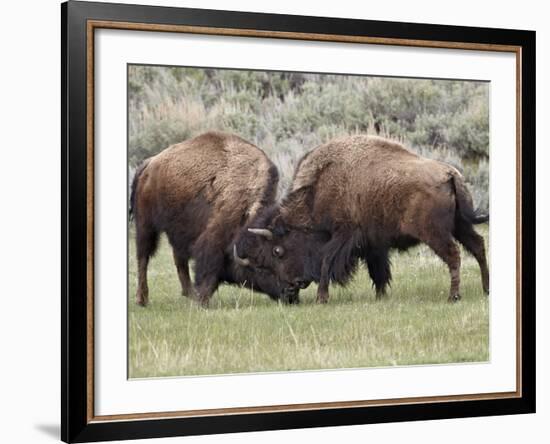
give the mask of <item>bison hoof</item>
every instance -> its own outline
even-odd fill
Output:
[[[201,308],[207,309],[209,305],[209,299],[207,298],[197,298],[196,300],[198,304]]]
[[[450,303],[455,303],[461,300],[461,298],[460,294],[457,293],[457,294],[449,296],[448,301]]]
[[[316,299],[316,303],[321,304],[327,304],[328,302],[328,295],[318,295]]]
[[[143,299],[139,299],[135,301],[138,306],[145,307],[148,305],[148,301]]]
[[[194,289],[191,287],[184,287],[183,289],[182,287],[181,295],[185,297],[191,297],[195,296]]]
[[[300,304],[300,300],[299,297],[292,297],[294,298],[290,298],[287,300],[283,300],[283,303],[290,305],[296,305]]]

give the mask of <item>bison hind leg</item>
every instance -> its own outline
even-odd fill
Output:
[[[151,256],[153,256],[158,245],[159,233],[151,226],[142,224],[136,226],[136,244],[138,267],[138,286],[136,296],[136,303],[142,306],[146,306],[149,301],[148,292],[147,273],[148,263]]]
[[[438,236],[435,232],[434,235],[425,241],[428,246],[448,265],[451,281],[450,291],[448,301],[451,302],[458,302],[461,298],[459,293],[460,279],[460,270],[461,262],[460,251],[458,246],[450,234],[442,234]]]
[[[389,257],[389,250],[385,249],[370,249],[366,254],[364,258],[367,264],[368,271],[376,290],[376,299],[378,300],[386,295],[386,289],[391,280],[391,265]]]
[[[457,221],[454,235],[456,238],[464,247],[467,251],[475,257],[480,267],[483,290],[485,294],[489,294],[489,273],[486,256],[485,246],[483,237],[476,232],[471,223],[470,222],[462,220]]]
[[[455,229],[455,204],[454,199],[449,200],[445,206],[442,202],[431,202],[428,198],[425,202],[424,207],[418,207],[416,213],[409,216],[412,222],[405,224],[402,228],[402,234],[411,238],[417,239],[426,244],[433,250],[448,267],[450,276],[450,288],[448,302],[458,302],[461,298],[459,293],[460,281],[460,273],[461,261],[460,250],[453,236]],[[446,200],[448,196],[443,196],[442,199]]]

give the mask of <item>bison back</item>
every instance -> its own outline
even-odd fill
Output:
[[[212,236],[217,232],[234,232],[265,202],[274,202],[278,177],[274,166],[260,149],[236,136],[224,133],[210,132],[184,142],[171,146],[152,158],[141,173],[136,189],[136,206],[142,207],[139,212],[149,219],[159,231],[166,231],[170,238],[171,233],[186,232],[186,242],[192,242],[205,230],[211,230]]]
[[[377,237],[393,238],[399,235],[404,218],[427,217],[424,213],[428,202],[432,205],[442,205],[445,209],[454,208],[454,197],[449,182],[456,170],[448,165],[419,156],[396,142],[376,136],[358,135],[336,139],[315,149],[304,156],[296,171],[290,193],[284,204],[293,208],[293,218],[298,219],[300,215],[294,200],[301,200],[303,210],[301,219],[310,217],[313,225],[332,230],[344,226],[352,227],[366,233],[375,232]]]

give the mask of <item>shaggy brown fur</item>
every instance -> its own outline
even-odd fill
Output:
[[[404,250],[420,242],[426,243],[449,267],[451,282],[449,301],[460,299],[459,290],[460,252],[455,240],[459,241],[477,260],[480,266],[484,291],[489,292],[489,277],[483,239],[473,230],[473,224],[486,221],[489,217],[476,215],[462,175],[454,168],[444,163],[421,157],[395,142],[375,136],[358,135],[334,140],[311,151],[300,162],[295,173],[291,189],[281,205],[263,211],[250,226],[267,228],[273,232],[272,240],[249,233],[242,233],[236,245],[251,262],[273,270],[290,289],[302,287],[312,280],[319,282],[318,302],[327,302],[329,281],[345,284],[356,268],[359,260],[365,261],[379,297],[383,295],[391,278],[389,255],[391,249]],[[275,246],[279,247],[276,255],[272,250]]]
[[[250,268],[240,266],[232,260],[232,248],[237,231],[258,214],[259,210],[274,203],[278,180],[277,169],[260,149],[236,136],[217,132],[210,132],[168,148],[144,162],[136,172],[132,186],[130,213],[135,217],[138,267],[138,286],[136,300],[139,305],[148,304],[147,268],[149,259],[155,252],[160,232],[165,232],[173,249],[174,258],[183,293],[187,295],[195,295],[201,304],[206,305],[220,281],[243,284],[263,291],[276,298],[280,293],[275,277],[258,273],[254,274]],[[195,292],[190,278],[188,262],[192,257],[195,261]]]

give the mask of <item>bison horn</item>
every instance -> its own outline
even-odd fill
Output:
[[[234,243],[233,249],[233,253],[234,259],[236,263],[242,266],[248,266],[250,265],[250,261],[248,258],[244,258],[244,259],[239,257],[237,251],[236,245]]]
[[[269,240],[271,240],[273,239],[273,235],[271,231],[269,229],[261,228],[248,228],[248,231],[254,234],[256,234],[264,237]]]

